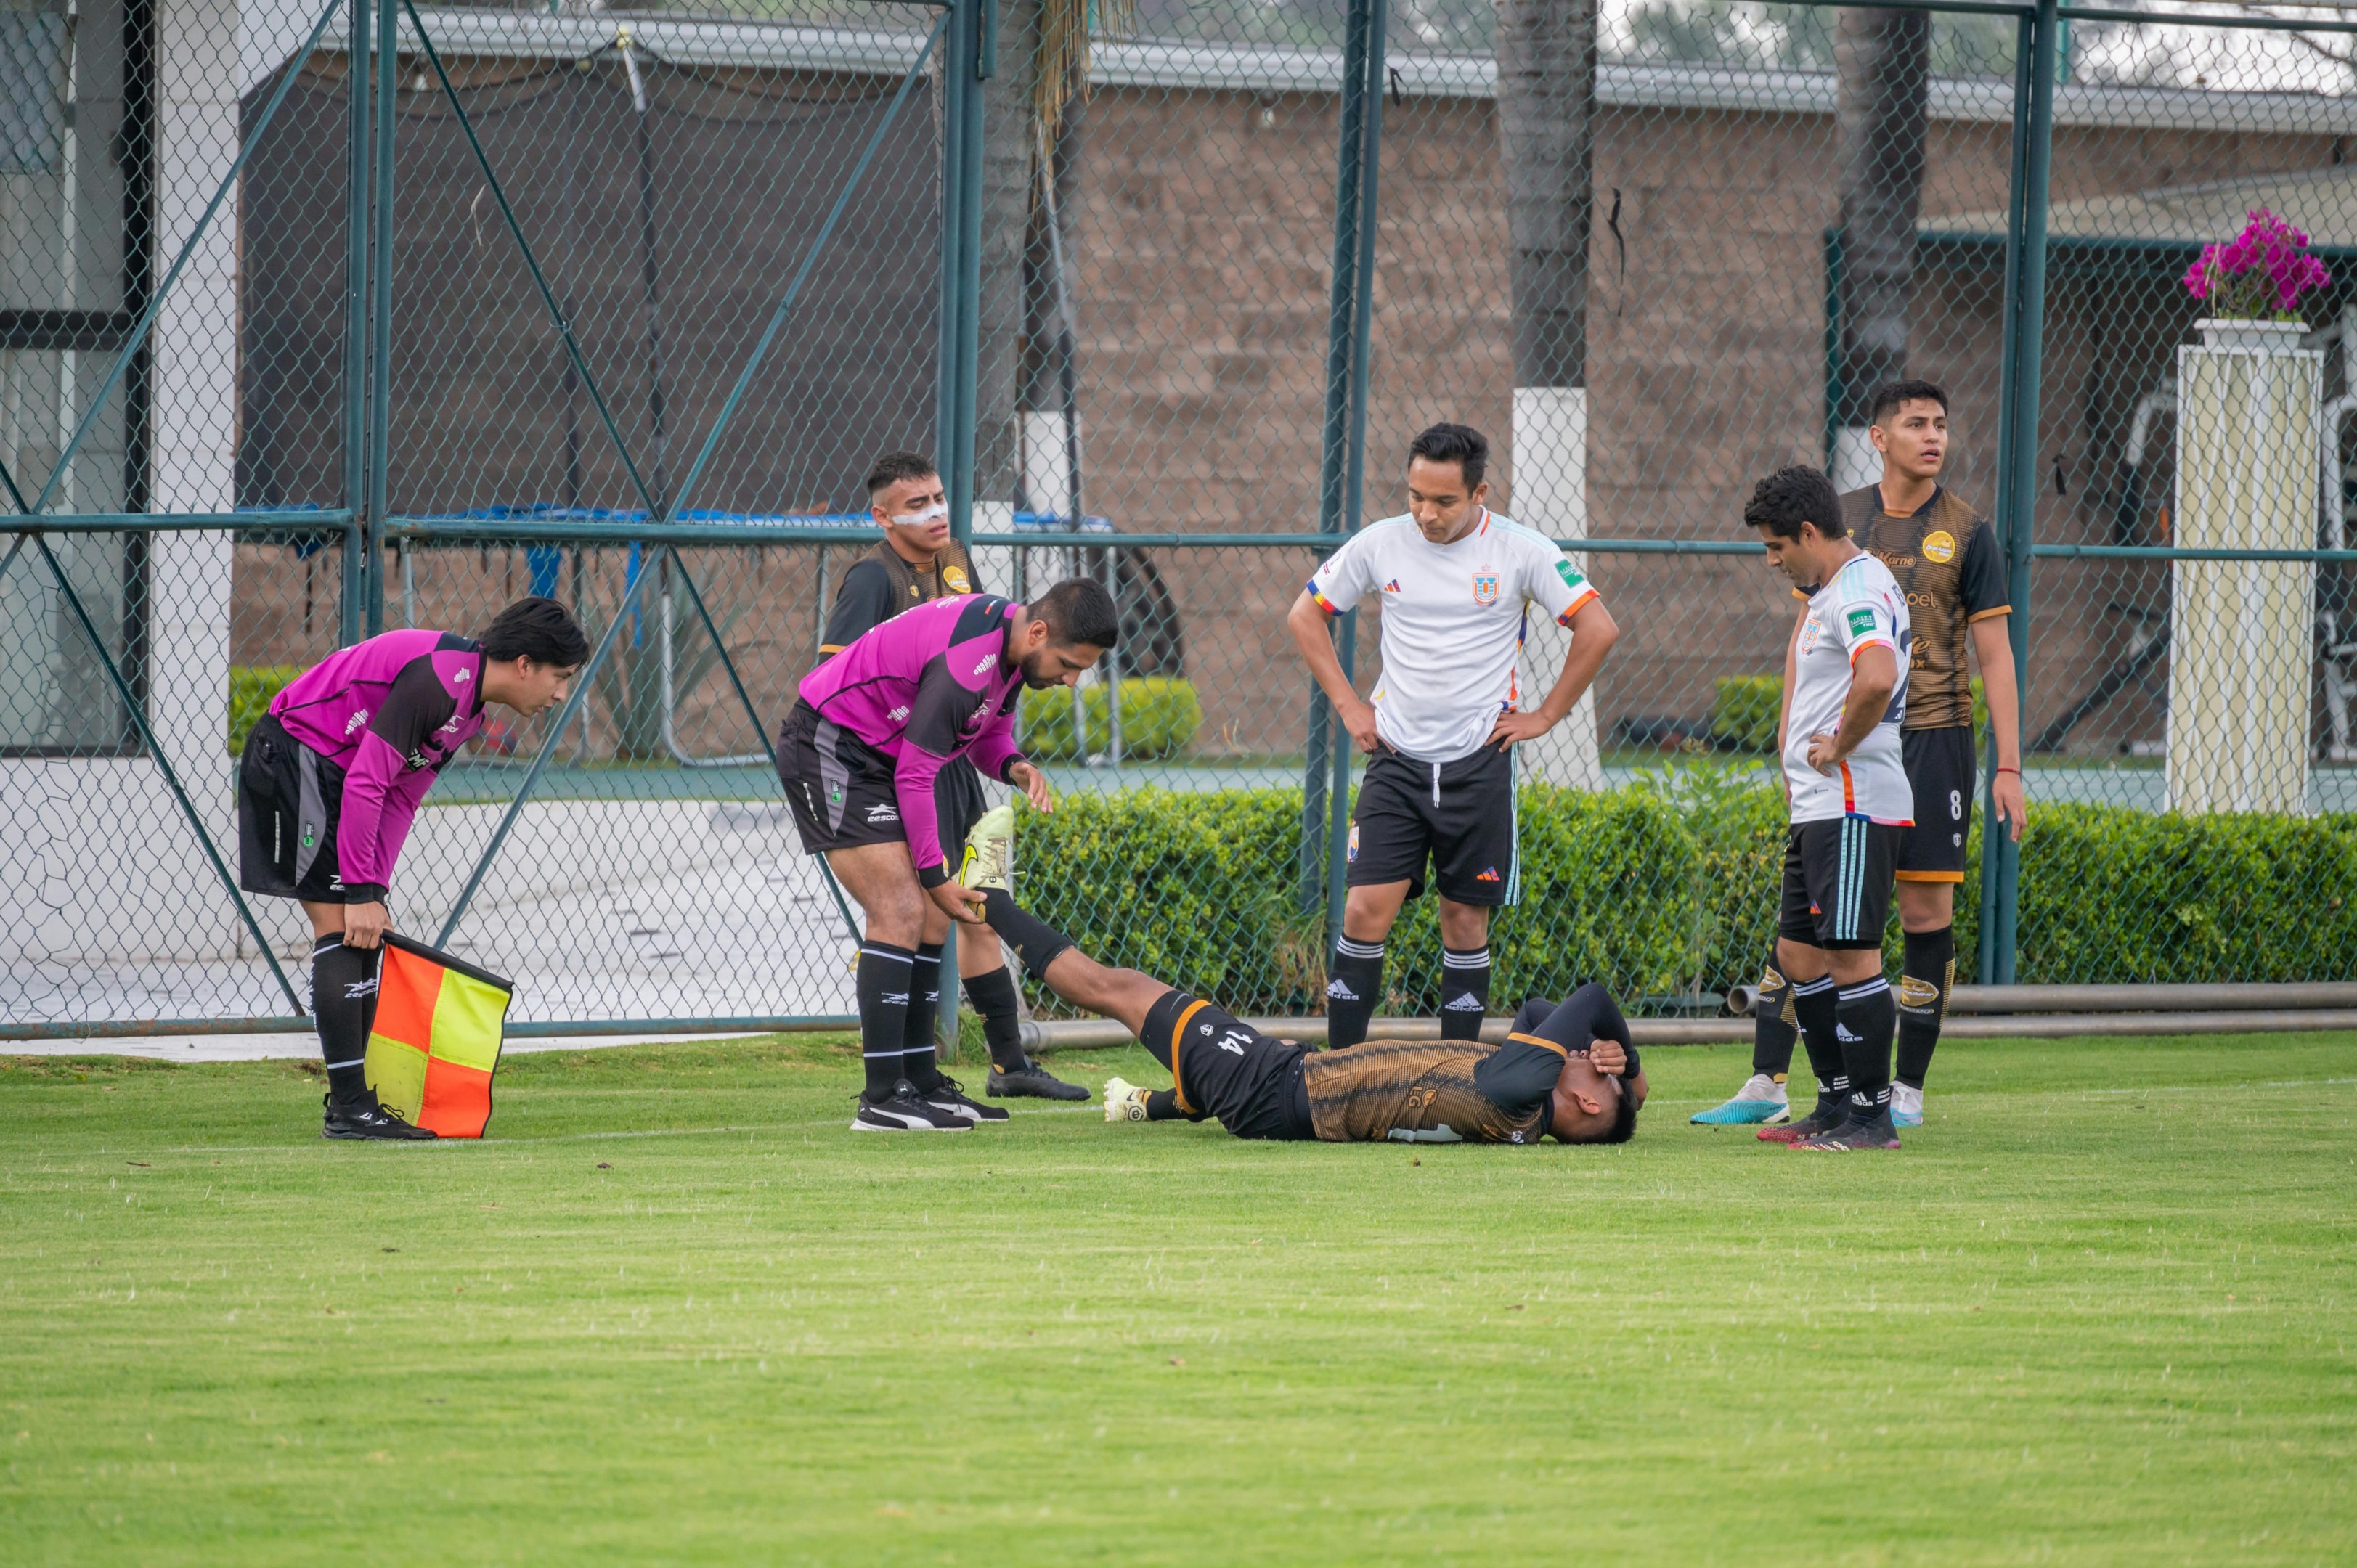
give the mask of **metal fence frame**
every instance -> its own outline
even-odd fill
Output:
[[[0,570],[28,555],[48,566],[159,771],[293,1008],[286,1016],[0,1026],[0,1038],[308,1029],[299,998],[155,736],[129,679],[49,549],[48,535],[273,529],[340,541],[341,644],[383,630],[385,549],[411,542],[619,544],[651,548],[682,579],[745,711],[769,750],[770,727],[757,709],[678,550],[694,544],[873,542],[860,528],[678,521],[874,154],[938,45],[942,51],[942,234],[938,260],[937,444],[955,536],[968,544],[1105,550],[1222,546],[1332,551],[1355,530],[1364,497],[1388,0],[1350,0],[1342,59],[1317,533],[974,532],[985,91],[996,55],[997,0],[914,0],[939,12],[931,32],[777,306],[683,478],[662,495],[640,472],[412,0],[328,0],[294,63],[307,57],[344,7],[350,59],[375,66],[350,71],[349,190],[345,279],[342,506],[298,510],[50,513],[45,509],[294,82],[290,62],[196,224],[157,284],[53,470],[31,495],[0,465],[0,483],[16,512],[0,528],[16,535]],[[404,13],[579,377],[648,514],[646,523],[402,517],[387,511],[396,70]],[[2357,35],[2357,24],[2241,15],[2167,15],[2049,0],[1839,0],[1846,7],[2005,16],[2017,20],[2008,220],[2005,244],[1995,526],[2010,570],[2014,660],[2025,703],[2036,560],[2357,562],[2357,550],[2225,550],[2126,545],[2039,545],[2033,536],[2058,38],[2070,20]],[[1298,896],[1305,911],[1323,906],[1329,941],[1340,920],[1351,746],[1322,693],[1312,693],[1306,734]],[[2019,849],[1999,832],[1982,858],[1977,979],[1983,985],[2015,983]],[[615,615],[440,931],[447,941],[532,793],[624,618]],[[847,1026],[845,1017],[765,1016],[694,1019],[587,1019],[512,1026],[515,1034]],[[1584,537],[1556,542],[1564,549],[1599,554],[1738,555],[1762,553],[1749,542]],[[1340,616],[1334,629],[1344,671],[1355,662],[1356,613]],[[627,592],[631,604],[651,573],[640,571]]]

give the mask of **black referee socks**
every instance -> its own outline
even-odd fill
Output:
[[[340,1103],[361,1100],[367,1092],[364,1067],[366,1047],[376,1005],[382,950],[363,950],[344,946],[342,933],[337,931],[317,940],[312,956],[313,1011],[331,1094]]]
[[[911,950],[869,940],[861,944],[856,972],[856,990],[861,1030],[866,1095],[871,1101],[888,1098],[901,1077],[906,1026],[911,998],[914,956]]]
[[[1885,979],[1878,973],[1867,980],[1836,991],[1836,1033],[1849,1079],[1848,1105],[1851,1116],[1863,1120],[1888,1111],[1890,1094],[1891,1042],[1898,1016],[1896,1002]]]
[[[1021,1070],[1028,1062],[1021,1044],[1018,994],[1011,973],[1004,965],[986,973],[964,979],[963,989],[982,1019],[985,1040],[993,1065],[1003,1073]]]
[[[1444,1039],[1478,1040],[1484,1017],[1492,975],[1491,955],[1486,946],[1477,950],[1443,949],[1441,1035]]]
[[[1361,942],[1344,937],[1339,940],[1329,965],[1329,980],[1327,987],[1328,1047],[1336,1050],[1362,1042],[1383,990],[1383,944]],[[1486,968],[1481,981],[1485,996],[1488,983]]]
[[[1798,1030],[1818,1085],[1818,1109],[1837,1116],[1847,1110],[1846,1098],[1850,1084],[1841,1047],[1835,1035],[1837,998],[1830,974],[1811,982],[1792,983],[1791,993]]]
[[[1793,986],[1771,962],[1763,969],[1755,1008],[1755,1038],[1752,1066],[1755,1074],[1781,1079],[1789,1074],[1798,1031],[1792,1001]]]
[[[940,1003],[942,944],[920,943],[912,955],[910,985],[902,1036],[901,1074],[920,1091],[931,1090],[941,1082],[934,1036]]]
[[[1954,977],[1954,930],[1952,925],[1934,931],[1905,933],[1902,974],[1898,995],[1897,1080],[1915,1090],[1921,1089],[1940,1036]]]

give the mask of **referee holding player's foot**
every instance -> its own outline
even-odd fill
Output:
[[[1422,892],[1429,859],[1437,886],[1444,954],[1442,1036],[1478,1038],[1490,992],[1489,909],[1512,901],[1517,883],[1512,746],[1542,736],[1569,712],[1597,675],[1619,631],[1591,584],[1550,541],[1487,508],[1487,439],[1468,426],[1441,423],[1411,442],[1407,480],[1410,512],[1364,527],[1320,567],[1287,614],[1288,629],[1357,745],[1371,755],[1351,817],[1343,930],[1329,969],[1329,1046],[1338,1048],[1360,1043],[1383,993],[1383,944],[1405,901]],[[1372,595],[1381,600],[1383,674],[1370,702],[1361,700],[1340,667],[1327,622]],[[1520,709],[1516,664],[1531,603],[1572,630],[1571,645],[1554,685],[1535,710]]]

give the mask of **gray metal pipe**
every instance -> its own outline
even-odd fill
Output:
[[[1955,986],[1948,1008],[1951,1016],[1961,1014],[2136,1013],[2252,1010],[2266,1011],[2357,1008],[2357,983],[2323,983],[2274,985],[2233,983],[2167,985],[2107,984],[1983,986]],[[1733,987],[1727,995],[1727,1008],[1740,1018],[1750,1017],[1757,1002],[1757,986],[1747,984]]]
[[[2357,1029],[2357,1008],[2137,1013],[1950,1017],[1942,1031],[1947,1039],[2043,1038],[2102,1036],[2163,1036]],[[1121,1025],[1104,1020],[1026,1022],[1021,1027],[1025,1049],[1037,1054],[1084,1049],[1111,1049],[1132,1043],[1133,1037]],[[1631,1019],[1631,1036],[1639,1047],[1749,1042],[1752,1023],[1743,1018]],[[1264,1033],[1315,1044],[1325,1040],[1326,1020],[1319,1018],[1261,1018],[1245,1020],[1247,1026]],[[1437,1039],[1438,1022],[1428,1019],[1376,1019],[1370,1025],[1369,1038]],[[1508,1020],[1492,1017],[1485,1022],[1482,1037],[1494,1043],[1506,1037]]]

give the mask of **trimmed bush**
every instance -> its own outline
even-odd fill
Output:
[[[305,671],[301,665],[233,666],[230,669],[228,747],[231,756],[240,756],[253,725],[266,714],[271,700]]]
[[[1770,674],[1717,677],[1709,732],[1724,749],[1763,755],[1773,753],[1781,700],[1781,675]],[[1979,677],[1972,678],[1975,734],[1986,736],[1987,714],[1984,687]]]
[[[1753,980],[1771,949],[1785,831],[1781,796],[1744,773],[1695,767],[1662,779],[1598,793],[1531,786],[1519,793],[1523,900],[1492,923],[1493,1010],[1601,979],[1641,1012]],[[2357,818],[2182,817],[2098,806],[2036,805],[2025,842],[2018,977],[2024,983],[2331,981],[2357,971]],[[1300,795],[1282,789],[1186,793],[1150,790],[1066,798],[1052,817],[1021,816],[1018,897],[1107,961],[1137,967],[1247,1014],[1300,1014],[1322,1009],[1322,911],[1297,910]],[[1437,1008],[1439,960],[1436,899],[1411,902],[1389,940],[1388,1008],[1426,1015]],[[1981,833],[1977,815],[1954,926],[1961,972],[1970,974],[1977,950]],[[1900,962],[1895,902],[1885,946],[1891,972]]]
[[[1148,760],[1173,757],[1182,751],[1202,722],[1201,706],[1192,682],[1170,677],[1128,677],[1119,682],[1124,759]],[[1018,736],[1025,752],[1037,760],[1070,761],[1106,750],[1111,743],[1111,706],[1108,685],[1100,680],[1078,689],[1085,720],[1085,751],[1075,744],[1073,724],[1074,693],[1071,689],[1025,690],[1018,707]]]

